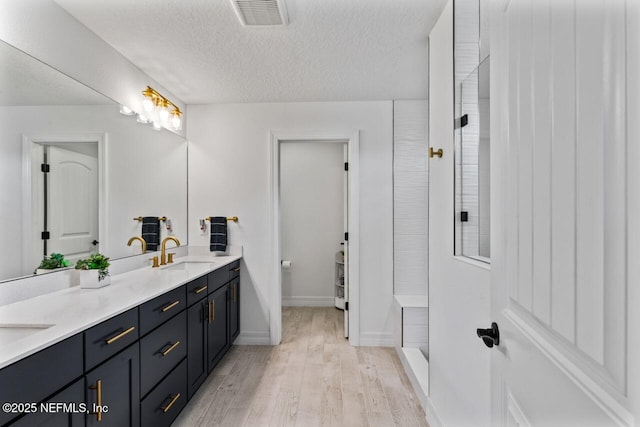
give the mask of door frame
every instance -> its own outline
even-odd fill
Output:
[[[106,158],[107,154],[107,133],[54,133],[22,134],[22,216],[23,220],[22,231],[23,248],[22,253],[22,266],[25,272],[34,267],[29,261],[34,250],[33,239],[32,221],[33,216],[32,195],[33,186],[32,181],[32,174],[34,170],[32,163],[32,146],[45,144],[54,145],[72,143],[98,143],[98,233],[100,241],[100,252],[107,253],[109,248],[108,235],[107,207],[108,202]]]
[[[359,345],[359,224],[359,130],[353,131],[335,130],[304,131],[269,131],[270,156],[269,171],[269,223],[272,251],[269,263],[271,268],[270,321],[270,345],[278,345],[282,340],[282,300],[281,247],[280,202],[280,142],[297,141],[303,142],[320,141],[330,143],[338,142],[347,144],[349,168],[349,192],[348,197],[349,211],[347,220],[349,233],[349,265],[347,274],[349,275],[349,343],[353,346]]]

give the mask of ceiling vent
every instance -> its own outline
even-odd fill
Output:
[[[236,13],[243,26],[280,26],[288,24],[288,18],[284,0],[231,0]]]

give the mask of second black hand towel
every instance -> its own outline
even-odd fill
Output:
[[[211,217],[210,222],[210,251],[215,252],[225,252],[227,247],[227,222],[226,217]]]

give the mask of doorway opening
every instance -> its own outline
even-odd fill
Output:
[[[273,346],[282,341],[283,317],[296,316],[301,313],[313,320],[332,323],[327,329],[335,329],[335,314],[339,312],[341,336],[347,337],[351,345],[359,345],[358,217],[358,133],[299,132],[271,134],[271,214],[273,253],[271,261],[272,271],[272,287],[270,309],[270,341]],[[307,310],[297,309],[303,306],[315,308]],[[333,314],[326,315],[328,307]]]
[[[280,144],[280,201],[282,268],[281,283],[283,307],[334,307],[344,313],[343,317],[338,316],[342,331],[341,336],[348,337],[348,321],[345,306],[348,299],[348,277],[345,273],[349,255],[345,249],[348,226],[347,221],[348,203],[346,199],[348,182],[346,143],[339,141],[331,143],[324,141],[285,141]],[[298,319],[306,323],[325,324],[324,311],[313,310],[313,319],[305,317]],[[283,322],[283,341],[287,341],[286,328],[287,323]],[[321,329],[312,331],[314,336],[321,335],[325,332]],[[283,321],[290,312],[283,308]]]

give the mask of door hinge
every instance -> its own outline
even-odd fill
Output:
[[[344,235],[344,240],[346,241],[350,240],[348,239],[349,235],[348,232],[345,232]]]
[[[45,163],[41,164],[41,172],[45,173],[49,173],[50,171],[50,165]]]
[[[349,302],[347,302],[349,301],[345,302],[345,311],[348,311],[349,309]]]
[[[464,114],[459,118],[455,120],[454,124],[454,128],[462,128],[468,125],[468,114]]]
[[[349,166],[348,162],[345,162],[344,165],[344,170],[347,171],[349,170]]]
[[[468,212],[466,211],[461,211],[460,214],[460,221],[463,222],[468,222]]]
[[[41,239],[44,240],[49,240],[50,238],[50,232],[46,231],[42,231],[44,232],[41,232]]]

